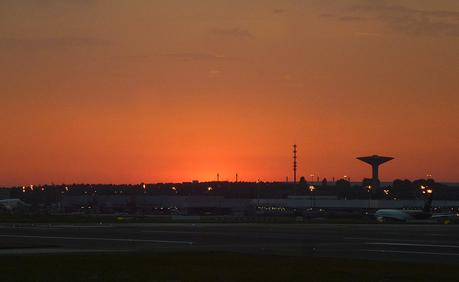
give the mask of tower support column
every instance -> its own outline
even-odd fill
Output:
[[[387,157],[375,155],[371,156],[365,157],[358,157],[357,159],[366,163],[372,166],[372,184],[375,188],[379,187],[380,183],[379,176],[379,166],[384,163],[394,159],[393,157]]]

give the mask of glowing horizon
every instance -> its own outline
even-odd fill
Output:
[[[395,161],[381,167],[381,180],[425,178],[430,173],[437,181],[450,182],[459,181],[459,122],[459,2],[452,0],[426,1],[406,0],[368,1],[364,0],[332,1],[219,0],[211,1],[52,1],[7,1],[0,1],[0,95],[2,107],[0,114],[0,186],[59,183],[127,183],[176,182],[214,179],[219,172],[222,179],[233,180],[237,172],[241,180],[284,181],[286,176],[292,179],[292,144],[298,144],[298,177],[317,173],[329,180],[347,175],[357,182],[370,175],[370,168],[354,159],[358,156],[377,154],[395,156]]]

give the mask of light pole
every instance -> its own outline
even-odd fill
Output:
[[[369,199],[368,206],[369,210],[371,208],[372,194],[372,186],[370,185],[368,185],[367,188],[369,195]]]
[[[311,202],[311,210],[314,206],[314,198],[313,193],[315,189],[316,188],[312,185],[311,184],[308,188],[311,194],[310,196]]]

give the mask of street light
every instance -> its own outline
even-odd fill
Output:
[[[314,197],[313,193],[316,188],[314,187],[316,186],[310,185],[308,188],[311,194],[310,198],[311,200],[311,209],[313,208],[314,204]]]
[[[371,207],[372,195],[371,190],[372,192],[372,187],[373,189],[372,185],[369,185],[365,188],[367,188],[369,194],[369,198],[368,207],[369,208]]]
[[[427,186],[421,185],[422,194],[431,194],[433,192],[431,188]]]

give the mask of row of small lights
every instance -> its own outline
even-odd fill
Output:
[[[429,187],[422,185],[421,184],[421,189],[423,194],[431,194],[433,191]],[[309,191],[312,192],[317,188],[311,184],[308,188]],[[390,191],[391,190],[385,189],[382,191],[387,195],[389,195]],[[368,184],[367,189],[369,193],[371,191],[373,187],[370,185],[369,186]],[[207,191],[212,191],[214,190],[213,187],[208,186]],[[22,188],[22,192],[24,193],[26,192],[26,188],[24,185]],[[177,188],[175,186],[170,189],[177,192]],[[31,185],[29,186],[32,191],[34,190],[34,185]],[[145,191],[146,189],[146,184],[143,184],[142,186]],[[70,188],[66,187],[65,188],[65,192],[68,192]],[[40,191],[44,191],[45,190],[43,186]],[[122,192],[123,191],[119,191],[120,195]],[[115,195],[117,192],[118,191],[115,191]],[[87,191],[84,193],[87,194]],[[63,194],[64,192],[64,191],[62,192]],[[97,192],[96,190],[95,193]]]
[[[27,188],[28,187],[23,186],[22,188],[22,192],[25,193]],[[207,189],[209,191],[213,191],[214,189],[214,188],[209,186]],[[30,189],[33,191],[35,187],[33,185],[29,185]],[[170,189],[177,192],[177,188],[175,186]],[[123,191],[121,190],[119,191],[115,191],[115,195],[117,193],[123,193]],[[69,188],[67,187],[65,187],[65,192],[68,192],[69,190]],[[146,190],[146,186],[147,185],[143,184],[143,189]],[[43,187],[42,186],[41,191],[43,191],[46,189]],[[85,191],[85,194],[87,194],[87,191]],[[64,191],[61,192],[64,193]],[[96,192],[98,191],[93,191]]]
[[[432,194],[433,190],[426,186],[422,185],[421,184],[421,189],[423,194]],[[390,191],[389,189],[384,189],[383,192],[387,195],[389,195]],[[372,187],[373,186],[369,185],[367,187],[369,193],[371,191]]]
[[[213,191],[214,190],[212,186],[211,188],[210,186],[206,189],[209,191]],[[171,187],[172,192],[173,191],[177,191],[177,189],[174,185],[173,187]],[[146,185],[144,183],[143,185],[143,189],[145,190],[146,189]]]

